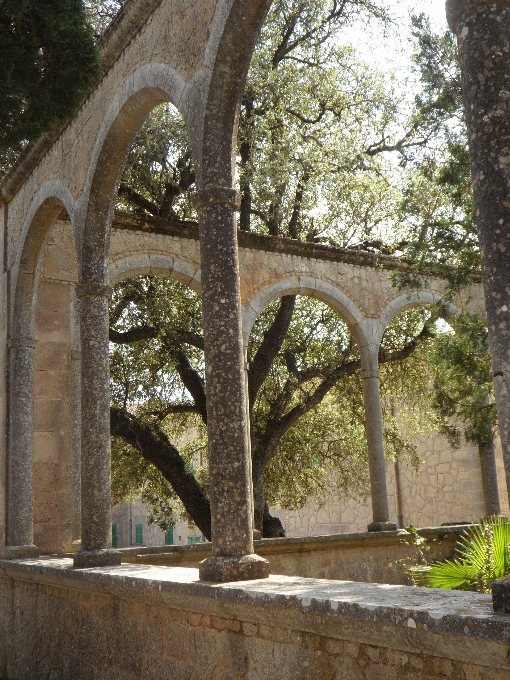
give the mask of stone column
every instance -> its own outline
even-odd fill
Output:
[[[493,442],[484,446],[480,445],[479,450],[481,472],[483,491],[485,511],[486,516],[500,515],[501,511],[496,464],[495,449]]]
[[[447,17],[451,28],[457,36],[462,77],[462,86],[471,161],[471,170],[478,230],[482,256],[482,270],[486,304],[495,393],[507,485],[510,491],[510,194],[509,190],[510,174],[510,0],[446,0]]]
[[[76,291],[73,286],[71,302],[71,412],[72,416],[71,431],[71,464],[72,486],[72,515],[71,519],[73,548],[80,547],[81,541],[81,363],[80,340],[79,302],[76,296]]]
[[[81,353],[77,350],[71,350],[71,412],[72,416],[71,431],[71,449],[72,503],[72,515],[71,520],[73,545],[78,545],[81,541]]]
[[[108,286],[94,282],[78,284],[76,294],[80,301],[81,379],[81,549],[74,554],[74,567],[88,567],[121,564],[121,553],[111,547],[110,509],[111,505],[110,450],[110,401],[108,335],[109,322],[108,299],[112,291]]]
[[[195,205],[199,215],[202,276],[202,292],[208,426],[208,442],[213,555],[200,563],[199,570],[201,580],[222,582],[266,578],[269,572],[268,562],[253,553],[253,519],[252,482],[250,474],[249,444],[241,313],[239,273],[235,211],[238,207],[238,197],[234,190],[221,187],[209,187],[196,193]]]
[[[379,385],[379,372],[377,368],[362,368],[364,402],[365,412],[365,426],[369,460],[369,467],[373,520],[367,527],[369,532],[380,531],[391,531],[397,528],[396,524],[390,521],[386,473],[386,464],[384,454],[383,427]],[[372,363],[377,367],[377,359],[373,359]]]
[[[9,425],[7,522],[6,557],[11,558],[37,557],[40,551],[33,543],[33,498],[34,476],[33,466],[34,436],[34,351],[36,344],[36,339],[29,337],[10,338]]]

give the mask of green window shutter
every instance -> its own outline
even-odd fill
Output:
[[[118,524],[114,523],[113,525],[112,523],[112,547],[117,549],[118,545]]]
[[[135,544],[138,545],[143,545],[143,525],[141,524],[136,524],[135,527]]]
[[[171,545],[174,543],[174,539],[173,534],[174,527],[169,527],[165,533],[165,545]]]
[[[201,536],[188,536],[188,544],[193,544],[202,542],[201,541]]]

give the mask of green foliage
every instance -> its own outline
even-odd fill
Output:
[[[432,32],[429,21],[421,15],[413,18],[414,32],[417,48],[414,58],[415,67],[420,79],[420,90],[416,97],[414,120],[417,127],[424,130],[425,143],[418,153],[407,158],[408,180],[404,190],[399,219],[407,233],[408,242],[401,253],[419,267],[432,267],[450,281],[452,293],[468,283],[470,271],[480,269],[480,260],[471,183],[467,137],[462,105],[460,74],[455,37],[449,31],[439,35]],[[404,287],[408,282],[405,275],[397,274],[394,279]]]
[[[60,125],[73,117],[92,87],[97,83],[99,75],[99,59],[82,0],[55,0],[48,2],[41,0],[4,0],[0,5],[0,154],[8,158],[20,150],[26,142],[33,141],[46,132],[52,132]]]
[[[251,427],[252,449],[264,447],[268,431],[278,429],[276,447],[270,456],[263,476],[266,499],[271,505],[290,509],[300,508],[311,496],[320,506],[332,492],[343,497],[366,498],[369,492],[367,449],[364,427],[364,411],[358,353],[347,326],[332,309],[312,298],[298,296],[288,332],[252,407]],[[199,298],[185,286],[169,279],[138,277],[116,285],[111,303],[111,327],[117,331],[145,328],[154,329],[153,338],[111,346],[112,400],[149,422],[154,422],[165,431],[186,461],[194,464],[194,473],[207,492],[207,452],[205,427],[179,375],[174,342],[178,336],[191,366],[204,380],[203,352],[196,344],[201,332],[201,310]],[[423,404],[424,368],[428,355],[424,349],[401,361],[388,362],[381,365],[386,452],[390,458],[408,458],[416,468],[420,461],[413,439],[431,418]],[[112,451],[112,483],[114,503],[141,496],[153,510],[154,520],[161,526],[184,512],[166,481],[161,483],[159,472],[130,447],[114,440]],[[425,313],[421,310],[409,310],[391,323],[382,343],[387,355],[407,349],[411,339],[422,332]],[[247,355],[251,364],[281,305],[278,299],[264,310],[254,324]],[[332,383],[322,397],[316,398],[322,383],[340,367],[348,367],[348,372]],[[399,405],[398,419],[391,404],[396,401]]]
[[[432,406],[438,416],[441,432],[446,435],[453,448],[459,448],[462,432],[468,442],[483,447],[492,444],[497,417],[493,394],[493,387],[491,361],[488,349],[488,331],[485,322],[474,316],[467,314],[448,316],[448,321],[454,332],[438,333],[431,356],[435,371]]]
[[[119,0],[84,0],[85,9],[90,23],[92,25],[96,39],[99,38],[111,22],[120,9],[124,2]]]
[[[491,583],[510,571],[510,521],[503,517],[491,517],[481,520],[480,524],[466,531],[459,541],[457,548],[457,557],[451,560],[446,560],[429,565],[410,567],[410,573],[417,584],[429,587],[460,590],[470,590],[484,593],[491,592]]]

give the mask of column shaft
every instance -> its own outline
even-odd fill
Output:
[[[396,524],[390,521],[386,474],[386,466],[384,454],[383,429],[381,405],[379,387],[379,376],[378,371],[363,371],[363,383],[365,414],[365,426],[368,449],[373,521],[368,526],[368,531],[387,531],[396,529]]]
[[[33,544],[33,493],[34,483],[33,479],[34,395],[34,356],[35,340],[28,338],[19,338],[10,341],[10,383],[8,476],[7,557],[20,557],[37,556],[40,552]]]
[[[450,26],[457,36],[462,77],[462,86],[470,153],[472,179],[482,259],[482,268],[496,401],[507,485],[510,491],[510,204],[509,193],[510,171],[510,2],[506,0],[447,0],[446,7]]]
[[[246,395],[237,240],[234,207],[235,194],[233,190],[216,188],[198,192],[196,202],[200,217],[200,238],[202,273],[202,292],[208,426],[208,441],[213,557],[200,563],[200,577],[205,580],[222,581],[260,578],[268,575],[268,562],[253,554],[253,508]]]
[[[109,321],[108,300],[109,290],[105,285],[89,283],[79,285],[77,295],[80,299],[81,385],[81,551],[74,553],[74,567],[100,566],[110,564],[120,564],[120,552],[111,549],[111,530],[110,519],[111,497],[110,456],[110,404],[108,336]]]
[[[479,445],[479,451],[482,481],[484,500],[485,512],[486,516],[499,515],[501,512],[496,463],[494,443],[484,445]]]

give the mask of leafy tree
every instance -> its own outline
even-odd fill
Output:
[[[62,124],[74,116],[90,89],[97,83],[99,75],[99,60],[91,29],[81,0],[4,0],[0,5],[0,161],[5,168],[27,142],[34,141],[46,132],[51,134]]]
[[[102,34],[117,14],[124,3],[122,0],[84,0],[85,9],[88,17],[89,22],[93,28],[96,39],[99,39]]]
[[[399,219],[407,236],[407,242],[401,253],[416,265],[427,268],[433,267],[441,275],[450,281],[451,294],[470,282],[470,274],[480,270],[480,258],[472,192],[468,148],[462,101],[460,72],[455,37],[449,32],[434,35],[426,16],[413,16],[413,34],[417,42],[417,50],[414,56],[415,69],[420,80],[420,89],[415,99],[415,124],[420,130],[424,124],[431,133],[427,144],[405,158],[409,177],[402,199]],[[402,285],[416,283],[400,275],[395,278]]]
[[[440,428],[454,448],[459,447],[462,430],[467,441],[481,447],[492,445],[494,429],[497,419],[493,396],[491,363],[488,351],[488,332],[484,321],[471,315],[465,314],[457,317],[453,315],[447,317],[454,332],[445,332],[438,334],[432,353],[432,358],[436,368],[435,372],[433,400],[432,404],[440,419]]]
[[[256,523],[265,535],[278,535],[283,529],[268,513],[268,503],[290,508],[300,508],[310,494],[322,503],[333,490],[347,495],[366,496],[368,492],[367,457],[359,357],[346,326],[331,309],[313,299],[289,296],[267,307],[255,323],[249,347],[248,391],[250,400],[253,477],[256,500]],[[177,514],[184,509],[206,536],[210,536],[210,515],[207,497],[206,409],[200,303],[198,297],[184,286],[170,280],[142,277],[117,285],[112,302],[110,339],[114,346],[111,359],[112,409],[114,492],[117,500],[136,492],[154,508],[160,524],[172,520],[161,511],[161,497],[165,508]],[[419,311],[411,312],[387,333],[379,359],[383,368],[382,392],[408,405],[411,421],[417,422],[421,395],[419,376],[423,374],[424,355],[419,354],[430,334]],[[401,433],[392,414],[390,400],[384,398],[387,424],[385,432],[388,455],[416,457],[415,447]],[[154,466],[174,490],[156,476]],[[408,365],[411,356],[415,355],[415,365]]]

